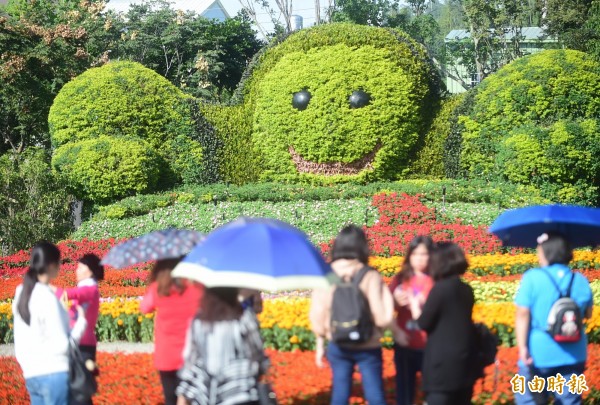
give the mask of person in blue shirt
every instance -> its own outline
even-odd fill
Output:
[[[528,270],[523,275],[515,300],[516,306],[516,336],[519,353],[519,375],[524,376],[528,382],[536,376],[546,380],[560,373],[567,382],[573,374],[583,374],[587,357],[587,339],[584,329],[578,342],[566,343],[557,343],[547,330],[548,316],[553,305],[561,296],[566,294],[571,282],[570,296],[578,306],[585,318],[591,318],[593,303],[593,295],[588,281],[582,273],[572,271],[568,266],[573,257],[569,243],[561,234],[547,232],[539,237],[537,250],[540,267]],[[524,394],[515,393],[516,405],[547,403],[549,391],[546,385],[542,393],[531,393],[526,382]],[[582,400],[581,395],[571,393],[565,384],[562,394],[552,391],[557,404],[581,404]]]

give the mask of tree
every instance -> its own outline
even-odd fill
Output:
[[[8,153],[0,156],[0,247],[4,254],[27,248],[39,240],[43,239],[57,241],[67,236],[72,224],[71,219],[71,204],[74,200],[66,190],[62,181],[53,174],[49,164],[49,157],[46,151],[38,148],[29,148],[25,153],[19,154]]]
[[[50,147],[46,117],[53,98],[66,82],[92,65],[102,64],[107,58],[107,51],[110,47],[110,30],[105,28],[104,16],[102,12],[105,3],[95,0],[82,2],[71,0],[59,3],[49,0],[31,2],[24,0],[12,0],[6,7],[6,16],[0,17],[0,102],[0,134],[2,141],[0,151],[11,150],[15,153],[21,153],[29,146]]]
[[[222,22],[208,20],[192,12],[175,11],[166,1],[159,0],[138,4],[132,4],[122,20],[114,22],[121,25],[122,39],[114,57],[138,62],[162,75],[178,87],[190,94],[207,99],[218,99],[232,91],[239,81],[248,61],[263,45],[256,37],[248,17],[242,14]]]
[[[334,22],[351,22],[362,25],[367,25],[382,26],[386,25],[386,17],[390,14],[391,10],[397,8],[397,3],[389,0],[337,0],[331,14],[331,20]]]
[[[447,65],[451,67],[450,71],[445,72],[448,76],[459,82],[467,89],[471,85],[459,73],[455,68],[460,65],[465,66],[470,76],[475,76],[480,81],[506,64],[522,56],[520,45],[522,38],[522,28],[530,23],[538,12],[534,5],[517,0],[456,0],[462,9],[466,26],[469,33],[468,37],[449,44],[447,48]]]
[[[563,44],[569,48],[588,52],[594,55],[600,60],[600,0],[544,0],[545,13],[542,21],[545,26],[548,33],[557,37]]]

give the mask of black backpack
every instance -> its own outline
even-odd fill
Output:
[[[499,340],[489,329],[484,323],[474,323],[473,328],[473,349],[472,370],[474,374],[473,376],[475,380],[485,376],[485,369],[486,367],[495,363],[498,348]]]
[[[339,344],[356,344],[366,342],[373,336],[374,324],[369,304],[367,299],[359,287],[361,281],[367,272],[373,270],[365,265],[350,281],[346,281],[340,278],[333,293],[333,297],[331,315],[331,329],[332,341]]]
[[[570,298],[570,293],[575,275],[573,272],[566,294],[563,294],[556,282],[550,274],[542,270],[549,277],[559,293],[559,299],[555,301],[550,310],[547,322],[547,331],[557,343],[574,343],[580,340],[583,333],[583,321],[580,308],[574,300]]]

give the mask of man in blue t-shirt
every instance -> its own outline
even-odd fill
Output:
[[[559,234],[545,233],[538,238],[538,258],[541,267],[529,270],[524,274],[515,299],[517,308],[515,329],[519,354],[519,375],[524,376],[528,382],[536,376],[547,381],[542,393],[532,393],[527,386],[524,394],[515,393],[516,405],[547,403],[547,396],[549,389],[561,404],[580,404],[582,400],[580,393],[572,393],[565,385],[561,392],[555,387],[548,387],[547,377],[555,377],[560,373],[568,382],[572,374],[582,375],[587,357],[587,339],[584,330],[579,341],[571,343],[557,343],[547,330],[549,313],[554,303],[562,296],[568,294],[578,306],[583,317],[591,318],[593,304],[593,296],[588,280],[580,273],[571,271],[567,265],[572,259],[572,251],[566,239]]]

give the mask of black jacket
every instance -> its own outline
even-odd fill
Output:
[[[423,388],[425,392],[436,391],[453,391],[468,387],[474,383],[471,375],[470,359],[473,336],[472,312],[474,303],[473,289],[456,275],[436,282],[427,299],[420,317],[417,321],[420,328],[427,332],[428,337],[424,355],[423,372]]]

